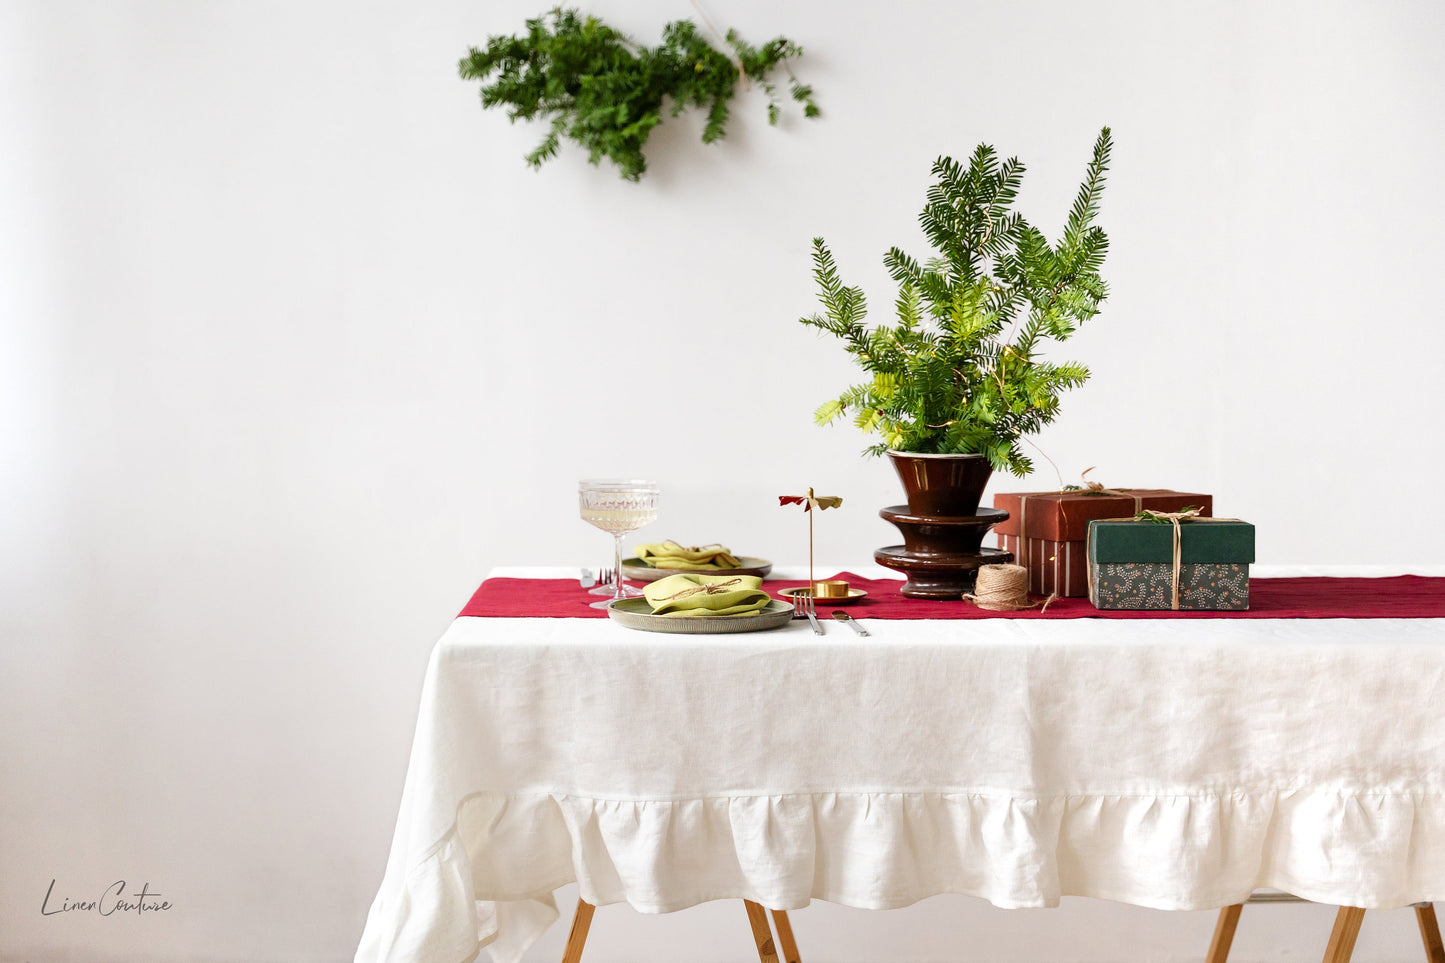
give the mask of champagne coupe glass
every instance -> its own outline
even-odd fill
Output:
[[[590,479],[579,482],[579,506],[582,519],[592,525],[614,535],[614,566],[616,585],[614,596],[589,604],[596,608],[605,608],[614,601],[642,594],[623,583],[621,570],[623,537],[642,528],[656,519],[659,488],[654,482],[638,480]]]

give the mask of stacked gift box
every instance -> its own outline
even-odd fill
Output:
[[[1079,490],[1033,493],[996,493],[993,507],[1009,511],[1009,518],[993,527],[999,538],[999,547],[1013,554],[1017,563],[1028,569],[1030,594],[1086,598],[1090,593],[1086,542],[1091,520],[1132,518],[1141,511],[1179,512],[1196,507],[1203,516],[1211,515],[1213,500],[1211,495],[1152,489],[1126,489],[1106,492]]]
[[[1249,608],[1249,565],[1254,559],[1254,525],[1235,519],[1199,518],[1188,512],[1129,520],[1095,520],[1088,523],[1089,600],[1099,609],[1245,610]]]

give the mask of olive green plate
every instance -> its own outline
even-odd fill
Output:
[[[624,578],[636,581],[651,582],[675,574],[720,575],[744,575],[764,577],[770,573],[773,566],[771,562],[765,559],[746,557],[737,557],[742,567],[734,569],[704,568],[694,569],[660,569],[649,566],[637,557],[622,560],[622,570]]]
[[[792,621],[793,607],[788,603],[772,599],[757,615],[737,616],[718,616],[672,617],[652,615],[650,603],[643,598],[630,598],[612,602],[607,609],[609,618],[625,627],[643,631],[684,634],[718,634],[750,632],[778,628]]]

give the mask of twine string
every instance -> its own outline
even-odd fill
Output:
[[[1201,508],[1193,507],[1179,512],[1162,512],[1151,510],[1141,510],[1136,514],[1136,518],[1172,522],[1172,567],[1171,610],[1180,610],[1180,586],[1182,566],[1182,552],[1181,521],[1223,522],[1237,522],[1241,520],[1230,518],[1214,518],[1201,515]]]
[[[1142,504],[1142,496],[1133,492],[1106,488],[1101,483],[1087,479],[1087,475],[1098,466],[1093,466],[1080,473],[1086,492],[1132,498],[1135,503],[1135,517],[1144,511]],[[1016,554],[1018,563],[1027,569],[1030,550],[1026,524],[1028,503],[1030,498],[1039,493],[1021,495],[1019,505],[1019,550]],[[1071,490],[1061,484],[1058,493],[1065,493]]]
[[[708,551],[718,549],[718,550],[726,548],[720,543],[711,543],[701,546],[684,546],[672,539],[667,539],[662,544],[664,548],[671,547],[679,552],[691,553]]]
[[[1116,490],[1104,487],[1101,483],[1087,479],[1088,473],[1094,470],[1094,466],[1081,473],[1081,478],[1087,491],[1091,493],[1106,494],[1132,498],[1135,503],[1135,515],[1139,514],[1142,510],[1142,496],[1131,492]]]
[[[744,91],[748,91],[752,88],[745,68],[740,58],[727,42],[725,36],[713,23],[698,0],[692,0],[692,5],[702,19],[705,25],[716,41],[719,48],[732,62],[737,69],[741,87]]]
[[[663,602],[689,598],[701,594],[712,595],[727,591],[730,587],[741,583],[742,579],[737,577],[725,581],[709,583],[685,589],[657,600]]]
[[[1043,612],[1057,597],[1057,592],[1041,602],[1029,602],[1029,579],[1027,571],[1021,564],[991,564],[980,567],[977,574],[974,593],[963,595],[964,599],[987,611],[1008,612],[1042,607]]]

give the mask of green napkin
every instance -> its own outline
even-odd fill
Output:
[[[667,540],[661,543],[641,544],[633,548],[637,558],[652,567],[660,569],[735,569],[741,567],[740,561],[730,553],[728,548],[719,544],[686,547],[672,540]]]
[[[653,609],[652,614],[673,617],[730,616],[749,616],[758,614],[771,600],[770,596],[761,590],[761,578],[754,576],[722,576],[686,574],[675,574],[653,582],[644,587],[644,597]]]

